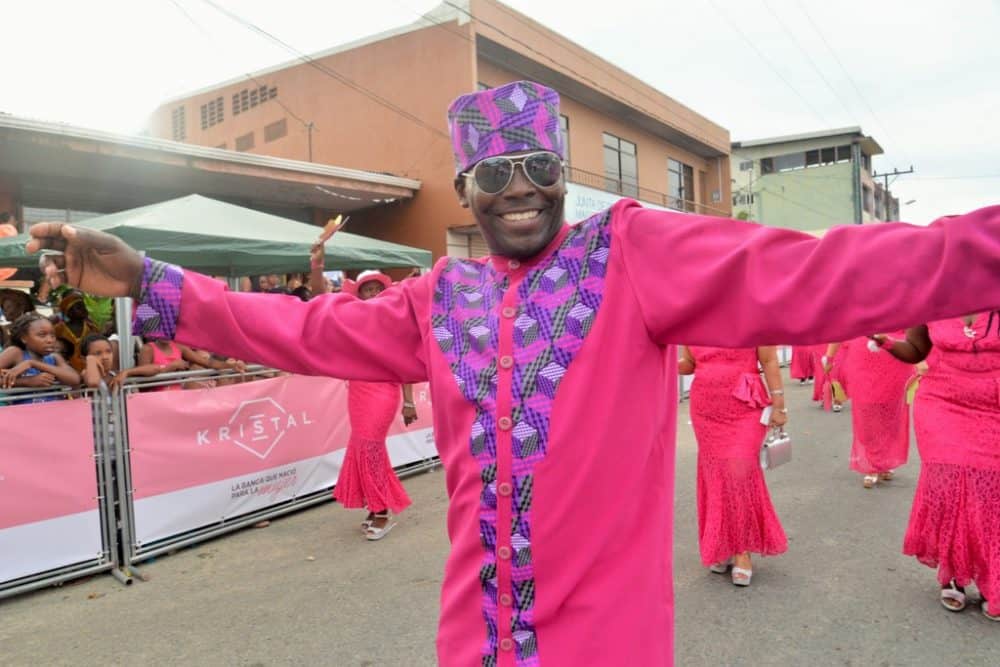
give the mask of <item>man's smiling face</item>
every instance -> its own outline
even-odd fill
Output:
[[[456,177],[455,188],[462,206],[470,209],[492,253],[518,259],[528,259],[542,251],[556,235],[564,222],[564,203],[566,192],[564,178],[560,177],[555,184],[549,187],[540,187],[531,182],[524,174],[523,165],[517,164],[509,185],[499,193],[489,194],[481,190],[472,176],[472,169]],[[533,151],[522,151],[506,155],[513,158]]]

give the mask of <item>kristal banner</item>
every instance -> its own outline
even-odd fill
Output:
[[[140,546],[274,505],[335,485],[350,433],[346,402],[347,388],[344,381],[304,376],[288,376],[209,389],[155,392],[130,395],[127,400],[136,543]],[[388,447],[394,467],[436,456],[431,427],[430,399],[426,384],[413,387],[420,421],[406,428],[399,415],[390,432]]]
[[[98,559],[102,554],[102,537],[98,503],[98,481],[95,462],[91,402],[81,399],[0,408],[3,434],[0,438],[0,583],[57,568]]]

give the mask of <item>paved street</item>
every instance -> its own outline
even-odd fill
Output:
[[[366,543],[357,527],[362,515],[329,504],[274,521],[267,529],[248,530],[161,558],[143,568],[152,578],[126,589],[108,575],[0,602],[0,665],[331,665],[348,667],[383,665],[433,665],[438,592],[446,549],[443,476],[440,470],[405,480],[415,504],[383,543]],[[741,590],[701,568],[697,553],[694,502],[696,448],[683,404],[678,441],[675,567],[677,619],[677,665],[687,667],[726,665],[900,665],[996,665],[1000,659],[1000,625],[987,621],[975,610],[950,615],[938,605],[933,572],[899,553],[918,466],[911,463],[889,485],[866,492],[847,467],[851,416],[822,413],[807,400],[812,387],[788,386],[796,460],[768,475],[772,496],[789,535],[790,551],[782,557],[756,561],[753,587]]]

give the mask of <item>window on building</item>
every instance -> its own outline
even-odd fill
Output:
[[[667,207],[679,210],[694,210],[694,180],[692,167],[673,159],[668,159],[668,172]]]
[[[820,151],[820,163],[824,165],[832,164],[836,162],[836,147],[831,147],[829,148],[825,148]]]
[[[605,188],[631,197],[638,197],[637,152],[635,144],[608,133],[603,133],[604,168],[605,172]]]
[[[862,152],[862,166],[866,171],[871,172],[871,156]]]
[[[186,115],[185,108],[182,106],[174,108],[171,113],[172,131],[172,138],[176,141],[184,141],[186,138]]]
[[[863,206],[865,211],[872,214],[874,209],[873,192],[869,186],[863,184],[862,188],[863,192]]]
[[[806,153],[795,153],[777,156],[773,157],[774,163],[774,167],[776,171],[781,172],[790,171],[804,168],[806,164]]]
[[[205,104],[201,105],[200,109],[201,121],[201,129],[205,130],[224,121],[224,106],[222,97],[218,97]]]
[[[252,89],[245,89],[233,94],[231,99],[232,105],[232,115],[238,115],[277,97],[277,87],[260,86]]]
[[[570,161],[569,125],[569,121],[568,117],[564,115],[560,115],[560,132],[562,140],[564,152],[564,160],[568,165]]]
[[[738,206],[753,205],[755,202],[755,196],[752,194],[749,195],[745,193],[733,193],[732,202],[734,206]]]
[[[264,138],[265,142],[271,142],[281,138],[287,135],[287,119],[283,119],[268,125],[264,127]]]
[[[235,151],[246,151],[254,148],[254,133],[252,132],[235,138]]]
[[[740,161],[739,166],[739,171],[743,172],[753,170],[753,160],[743,160],[745,161]]]
[[[760,162],[761,172],[763,174],[769,174],[774,172],[774,164],[772,158],[762,158]]]
[[[852,160],[851,153],[851,145],[845,145],[843,146],[838,146],[836,149],[836,162],[848,162]]]

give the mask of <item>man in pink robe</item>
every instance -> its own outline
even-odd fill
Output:
[[[68,281],[90,292],[137,296],[139,327],[186,344],[295,372],[380,382],[431,382],[436,441],[447,475],[451,550],[445,570],[437,648],[441,666],[618,665],[665,667],[673,664],[672,510],[677,343],[737,347],[839,340],[1000,305],[1000,207],[988,208],[925,228],[896,224],[834,228],[821,239],[794,231],[725,219],[649,210],[628,199],[572,227],[565,223],[557,94],[532,82],[518,82],[456,99],[448,114],[457,166],[456,191],[479,225],[493,254],[482,260],[441,258],[430,273],[393,288],[367,303],[339,293],[303,302],[227,292],[217,281],[139,256],[111,237],[52,223],[35,226],[29,249],[61,249]]]

